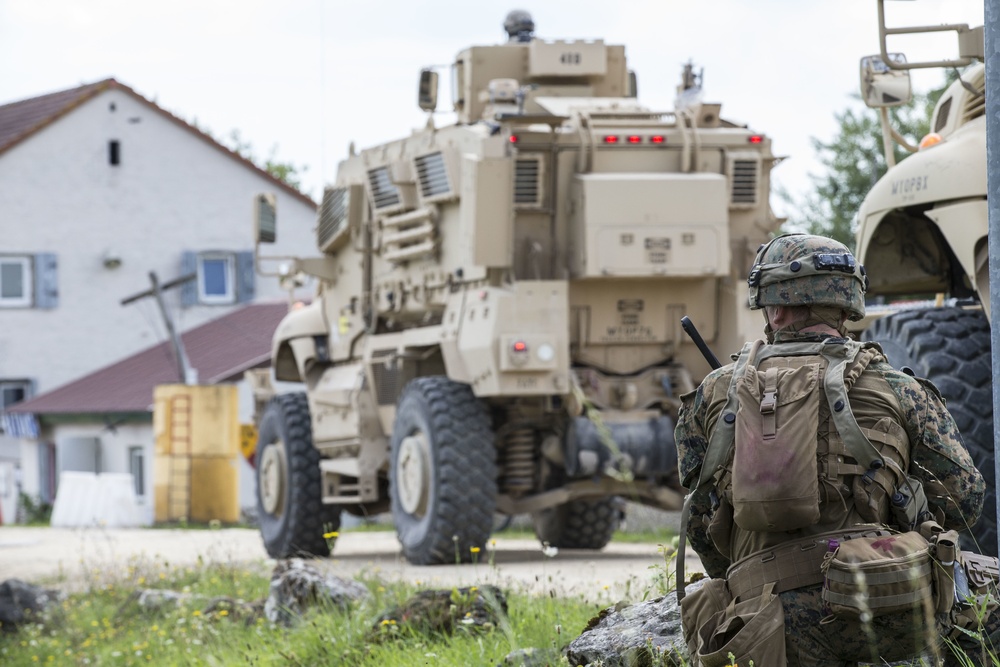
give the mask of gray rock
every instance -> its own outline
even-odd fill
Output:
[[[9,579],[0,584],[0,631],[7,633],[15,632],[22,624],[42,621],[50,607],[61,598],[61,594],[57,591],[42,588],[17,579]]]
[[[485,585],[480,587],[472,586],[453,589],[431,589],[420,591],[408,599],[403,605],[384,612],[378,617],[370,630],[368,640],[374,642],[397,637],[401,628],[425,634],[450,634],[459,626],[469,631],[492,630],[499,626],[501,617],[507,617],[508,605],[504,594],[497,586]]]
[[[688,664],[688,653],[681,624],[680,610],[675,593],[663,597],[631,605],[619,604],[604,610],[590,622],[582,634],[570,643],[566,651],[569,664],[575,667],[587,665],[600,665],[604,667],[648,667],[654,665],[677,665]],[[700,588],[703,582],[688,583],[685,591],[689,594]]]
[[[368,589],[361,583],[342,579],[336,576],[322,573],[314,566],[300,559],[291,559],[278,562],[272,574],[269,595],[264,605],[264,615],[270,622],[289,625],[307,609],[312,606],[331,607],[346,609],[350,602],[362,599],[369,595]]]
[[[138,589],[134,594],[137,606],[141,609],[149,611],[158,611],[162,609],[169,609],[176,608],[191,598],[190,594],[183,593],[171,590],[161,589]]]

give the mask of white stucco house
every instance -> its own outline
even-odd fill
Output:
[[[149,289],[153,272],[162,284],[190,274],[196,277],[163,294],[175,327],[184,332],[253,302],[290,298],[274,279],[255,276],[252,219],[254,195],[263,191],[276,194],[282,224],[278,244],[268,249],[271,255],[308,255],[315,251],[314,233],[316,206],[313,201],[120,82],[111,79],[0,106],[0,332],[0,504],[0,514],[10,507],[3,500],[17,487],[36,488],[41,500],[51,500],[59,464],[56,453],[59,443],[34,432],[31,418],[3,416],[6,408],[88,374],[166,339],[164,320],[151,297],[123,306],[121,301]],[[23,436],[41,436],[35,452],[21,466]]]
[[[37,470],[56,478],[61,472],[130,473],[142,524],[154,523],[154,389],[159,385],[176,383],[176,361],[172,345],[165,341],[7,409],[10,418],[31,417],[38,425],[38,438],[20,436],[21,464],[25,471]],[[180,337],[189,364],[198,370],[200,384],[235,384],[238,391],[238,421],[243,424],[253,424],[255,396],[245,376],[246,371],[270,366],[272,333],[288,310],[288,304],[280,302],[248,304],[188,331]],[[250,509],[256,505],[254,469],[243,457],[237,457],[240,508]],[[40,497],[44,476],[23,475],[22,491],[32,497]],[[37,443],[52,443],[56,466],[48,467],[44,460],[45,449]]]

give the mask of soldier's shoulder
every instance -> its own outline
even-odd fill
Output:
[[[929,394],[941,400],[942,396],[940,391],[932,381],[926,378],[916,376],[910,368],[897,369],[890,365],[884,356],[870,364],[865,371],[875,373],[882,377],[895,393],[902,398],[919,399]]]

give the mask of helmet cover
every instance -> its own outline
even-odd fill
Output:
[[[779,236],[760,247],[748,278],[750,308],[756,310],[768,305],[783,306],[835,306],[847,312],[850,320],[860,320],[865,314],[864,297],[868,284],[865,270],[844,244],[827,237],[797,233]]]

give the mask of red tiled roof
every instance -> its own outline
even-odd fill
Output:
[[[112,78],[101,81],[0,106],[0,155],[104,91],[115,89],[125,92],[141,103],[156,111],[175,124],[195,135],[232,159],[253,170],[292,196],[314,207],[316,203],[305,194],[270,174],[242,156],[219,143],[209,135],[143,97],[128,86]]]
[[[8,408],[9,413],[58,414],[150,412],[153,401],[154,386],[179,382],[177,366],[170,342],[165,342],[60,387]],[[197,369],[199,384],[213,384],[233,379],[246,370],[269,362],[272,336],[277,326],[288,310],[287,303],[264,303],[250,305],[190,330],[181,336],[191,368]]]

